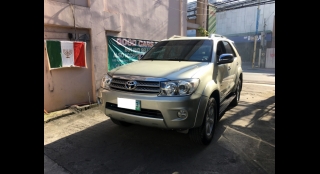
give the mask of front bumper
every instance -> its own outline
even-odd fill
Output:
[[[106,115],[110,117],[118,120],[141,125],[161,128],[166,129],[190,129],[195,125],[195,121],[199,110],[204,108],[199,108],[199,103],[201,98],[201,94],[194,93],[190,96],[176,97],[159,97],[154,94],[130,93],[121,91],[109,90],[100,89],[98,99],[101,103],[101,107]],[[117,97],[121,98],[132,99],[141,101],[141,111],[137,111],[128,109],[117,108]],[[178,112],[181,110],[186,110],[188,113],[188,117],[184,119],[178,117]]]

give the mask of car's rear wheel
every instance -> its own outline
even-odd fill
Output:
[[[209,145],[211,141],[212,141],[215,130],[215,129],[217,122],[217,118],[218,114],[217,105],[215,99],[212,97],[211,96],[207,105],[203,121],[202,125],[199,127],[190,129],[188,134],[191,140],[199,144]]]
[[[113,123],[118,125],[121,126],[125,126],[126,127],[131,125],[131,123],[123,122],[125,121],[120,121],[116,119],[112,118],[110,118]]]
[[[231,106],[237,106],[239,102],[240,98],[241,86],[241,79],[239,79],[238,82],[235,93],[236,96],[235,97],[232,101],[231,104]]]

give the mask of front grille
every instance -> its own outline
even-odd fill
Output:
[[[123,108],[119,108],[118,109],[117,104],[113,104],[113,103],[106,102],[106,108],[112,110],[120,112],[134,115],[139,116],[153,118],[158,118],[163,119],[162,113],[161,112],[157,110],[143,109],[141,107],[141,111],[137,111]]]
[[[125,87],[125,84],[130,80],[128,80],[113,78],[110,85],[111,89],[124,90],[122,91],[135,92],[152,93],[159,93],[160,91],[160,82],[156,81],[136,81],[137,83],[136,87],[134,90],[130,90]]]

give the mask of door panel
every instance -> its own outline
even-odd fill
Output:
[[[229,72],[231,68],[231,64],[229,63],[225,64],[218,65],[218,74],[220,85],[220,92],[221,100],[223,100],[226,96],[230,90],[228,89],[230,86],[230,80],[231,80],[229,76],[230,76],[230,72]],[[220,55],[226,53],[226,50],[222,41],[219,41],[217,44],[216,55],[217,59],[218,59]]]
[[[232,44],[227,41],[223,41],[223,43],[226,53],[231,54],[233,54],[234,58],[234,61],[228,65],[228,75],[227,80],[228,86],[225,88],[227,88],[226,93],[232,92],[231,91],[235,84],[236,80],[237,76],[236,78],[237,69],[238,65],[237,64],[238,60],[236,56],[237,56],[234,51],[231,45]]]

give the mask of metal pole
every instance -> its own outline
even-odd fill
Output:
[[[203,7],[204,7],[204,0],[197,0],[197,8],[196,23],[200,25],[198,26],[201,27],[205,29],[207,28],[204,25],[204,17],[205,17],[204,15],[205,11]],[[196,36],[201,36],[201,34],[197,29],[196,32]]]
[[[252,64],[252,68],[254,68],[255,61],[256,51],[256,46],[258,31],[259,20],[260,8],[260,0],[258,0],[257,16],[256,23],[256,31],[254,39],[254,46],[253,55]]]
[[[265,68],[266,56],[266,34],[265,30],[266,26],[266,18],[264,18],[264,25],[263,32],[262,47],[262,53],[264,54],[263,57],[262,62],[263,68]]]
[[[197,0],[196,16],[196,23],[199,24],[199,27],[203,26],[201,25],[202,23],[202,16],[201,18],[202,7],[201,9],[202,2],[201,0]],[[196,36],[200,36],[201,35],[199,31],[197,29],[196,31]]]
[[[260,65],[261,57],[261,48],[259,48],[259,54],[258,59],[259,57],[258,61],[258,65],[261,69]],[[261,38],[260,43],[262,40]],[[261,33],[261,35],[262,35],[262,34]]]
[[[260,54],[264,54],[264,49],[265,35],[265,24],[266,26],[265,21],[264,19],[264,28],[263,32],[261,32],[260,46],[259,51],[259,58],[258,65],[261,69],[261,57],[262,59],[262,63],[263,61],[263,57],[265,56]]]

